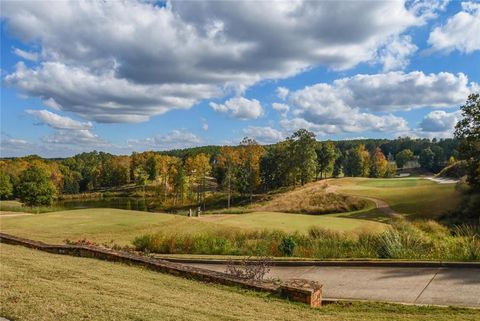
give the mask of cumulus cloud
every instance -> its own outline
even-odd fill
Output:
[[[462,2],[462,10],[447,20],[446,24],[437,27],[433,29],[429,36],[428,41],[433,51],[439,51],[450,52],[454,50],[457,50],[463,53],[470,53],[480,49],[480,3],[468,2]]]
[[[421,122],[419,127],[420,127],[422,131],[427,132],[435,132],[433,133],[443,132],[452,136],[455,125],[460,120],[461,116],[461,112],[459,111],[449,113],[442,110],[436,110],[438,111],[433,111],[429,113],[425,116]]]
[[[3,152],[7,151],[16,150],[23,150],[29,147],[32,145],[29,141],[22,139],[15,138],[7,134],[2,132],[0,136],[0,152],[2,155],[2,157],[4,157]]]
[[[411,36],[396,36],[389,40],[386,44],[380,51],[378,59],[381,64],[383,64],[383,70],[386,71],[404,69],[409,63],[409,57],[419,49],[412,41]]]
[[[280,113],[281,113],[282,116],[285,117],[290,109],[290,108],[287,104],[279,103],[272,103],[272,108]]]
[[[6,76],[4,81],[8,84],[14,85],[33,96],[37,96],[50,102],[50,106],[56,106],[75,113],[87,118],[100,122],[140,122],[148,120],[150,116],[162,114],[174,108],[188,108],[200,99],[213,97],[217,92],[214,87],[207,85],[184,84],[180,85],[165,84],[161,85],[152,85],[136,84],[124,79],[117,78],[113,72],[97,74],[90,73],[87,69],[79,67],[72,67],[56,62],[47,62],[34,69],[29,69],[21,62],[16,65],[16,71]]]
[[[242,130],[249,137],[253,138],[258,142],[262,144],[268,144],[277,142],[283,139],[283,134],[279,131],[270,127],[262,127],[250,126]]]
[[[58,129],[67,129],[80,130],[89,129],[93,127],[92,122],[80,122],[72,119],[68,117],[59,115],[51,112],[47,110],[37,110],[27,109],[26,113],[35,117],[41,124],[45,124],[53,128]]]
[[[26,43],[37,42],[42,53],[40,65],[30,68],[20,64],[14,72],[6,77],[6,83],[20,89],[26,94],[47,101],[53,100],[61,110],[73,112],[99,122],[140,122],[174,109],[186,109],[202,100],[223,96],[230,87],[241,91],[262,80],[290,77],[310,67],[322,65],[334,69],[346,69],[378,57],[376,52],[387,40],[401,34],[410,27],[423,24],[433,9],[419,9],[418,0],[414,5],[400,1],[344,2],[330,1],[253,2],[245,1],[169,1],[165,7],[150,1],[133,1],[56,1],[47,6],[37,1],[7,1],[2,4],[2,15],[11,33]],[[56,19],[51,18],[52,9],[56,14]]]
[[[333,109],[338,108],[344,110],[344,108],[362,108],[369,111],[382,112],[404,111],[419,108],[429,107],[444,108],[460,105],[470,93],[479,86],[475,83],[469,83],[467,76],[462,73],[454,74],[446,72],[426,74],[420,71],[414,71],[409,73],[399,72],[391,72],[379,74],[367,75],[361,74],[336,80],[332,84],[320,83],[292,93],[289,97],[290,101],[296,105],[312,108],[328,108]]]
[[[249,99],[242,97],[235,97],[228,100],[223,104],[219,104],[212,102],[209,104],[211,108],[217,112],[223,113],[235,118],[242,120],[254,119],[258,118],[263,115],[263,109],[259,101],[255,99]]]
[[[18,56],[27,60],[33,61],[37,61],[38,59],[38,53],[25,51],[18,48],[14,48],[13,53]]]
[[[132,139],[127,141],[127,146],[131,148],[137,149],[152,148],[156,148],[164,150],[185,148],[192,147],[200,145],[203,141],[201,138],[190,132],[182,130],[175,130],[163,135],[156,135],[156,136],[143,139]]]
[[[50,144],[56,144],[76,146],[85,146],[89,148],[101,147],[105,147],[110,145],[109,143],[101,138],[96,134],[87,129],[71,130],[62,129],[57,131],[53,134],[42,138],[42,142]]]
[[[66,116],[62,116],[47,110],[38,110],[26,109],[26,113],[33,116],[38,122],[38,124],[44,124],[56,130],[53,134],[42,138],[42,142],[49,144],[57,144],[77,146],[93,147],[107,146],[110,144],[91,131],[94,125],[90,122],[81,122]]]
[[[276,90],[277,95],[280,99],[285,100],[288,95],[289,91],[289,89],[285,87],[278,87]]]

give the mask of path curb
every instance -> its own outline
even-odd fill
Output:
[[[329,261],[307,260],[272,260],[269,262],[272,266],[285,267],[319,266],[330,267],[386,267],[427,268],[480,268],[480,262],[449,262],[427,261],[347,261]],[[230,263],[239,264],[243,263],[243,260],[237,259],[227,260],[229,259],[204,259],[176,258],[162,257],[161,259],[166,261],[187,264],[228,264]]]

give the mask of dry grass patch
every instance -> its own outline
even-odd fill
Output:
[[[365,208],[368,202],[357,197],[325,192],[326,184],[321,181],[314,182],[285,193],[275,195],[269,200],[262,204],[253,207],[254,211],[271,212],[302,213],[307,214],[316,214],[339,213],[355,211]]]

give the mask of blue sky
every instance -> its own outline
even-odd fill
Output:
[[[62,157],[96,149],[122,154],[145,150],[161,150],[211,144],[236,144],[246,135],[264,143],[271,143],[283,139],[300,127],[314,131],[319,140],[364,137],[451,137],[453,126],[461,116],[458,109],[469,93],[480,91],[480,3],[448,1],[336,2],[240,2],[223,1],[201,2],[170,1],[164,7],[140,1],[98,1],[52,2],[3,1],[2,5],[1,38],[1,156],[20,156],[34,153],[48,157]]]

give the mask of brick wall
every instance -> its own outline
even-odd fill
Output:
[[[237,286],[253,290],[267,292],[286,298],[292,301],[301,302],[305,303],[313,307],[318,307],[321,305],[322,293],[322,286],[317,282],[297,279],[295,280],[290,280],[280,284],[268,281],[245,280],[228,274],[190,266],[184,264],[171,262],[159,259],[154,259],[134,254],[90,246],[64,245],[53,245],[0,233],[0,242],[15,245],[19,245],[51,253],[99,259],[143,266],[152,270],[177,276],[201,281],[233,286]]]

